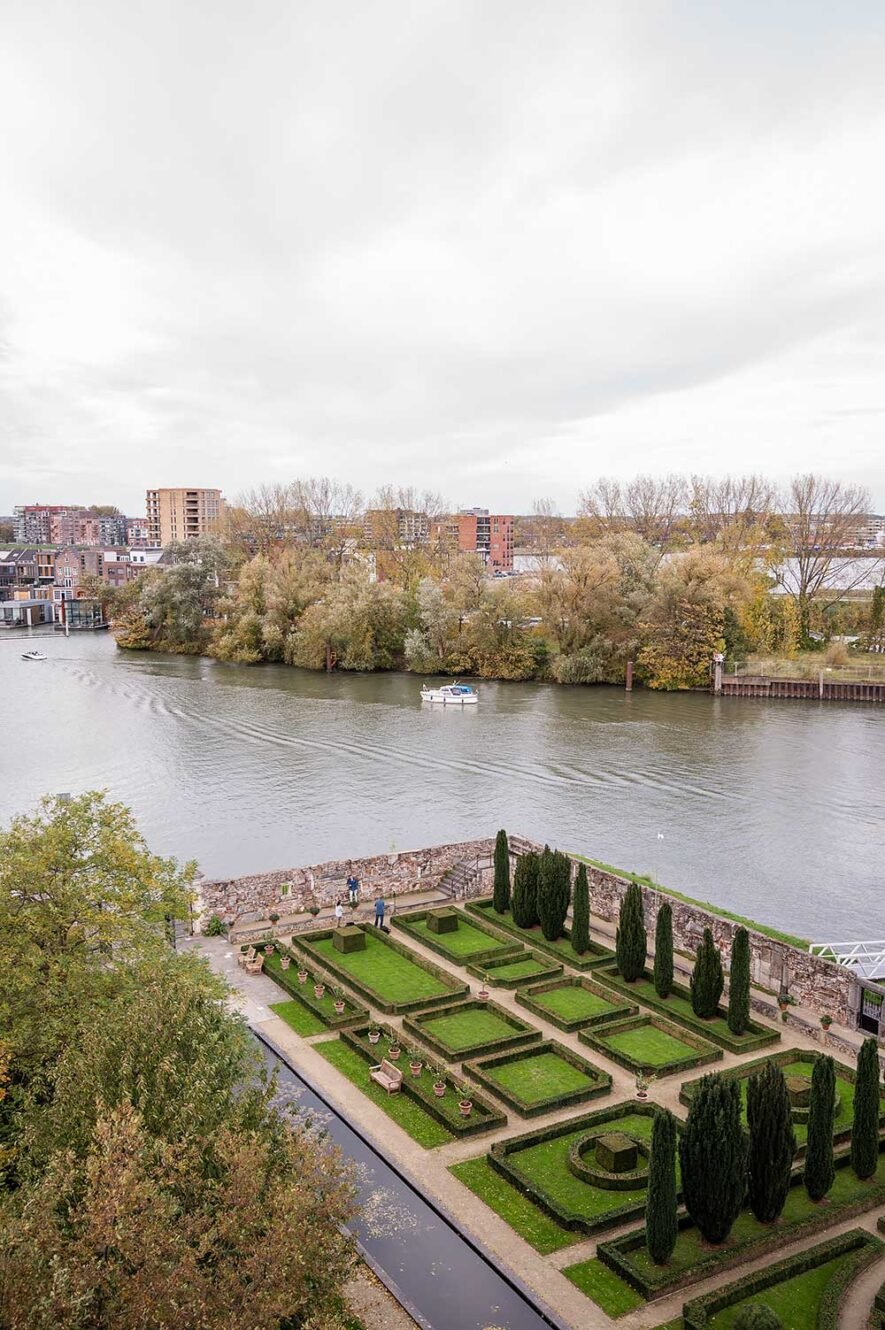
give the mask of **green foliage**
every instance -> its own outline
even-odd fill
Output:
[[[205,936],[210,937],[226,936],[226,927],[224,923],[217,914],[212,914],[209,919],[206,926],[203,931]]]
[[[750,958],[749,935],[745,928],[739,927],[733,936],[729,982],[728,1025],[732,1033],[736,1035],[744,1034],[750,1022]]]
[[[669,998],[672,990],[674,970],[673,955],[672,908],[669,902],[664,901],[658,911],[656,926],[654,969],[653,974],[655,990],[658,996],[663,999]]]
[[[537,898],[539,919],[545,940],[556,941],[561,936],[570,900],[570,861],[567,855],[546,846],[540,859]]]
[[[760,1071],[749,1078],[747,1089],[747,1116],[749,1131],[747,1166],[749,1203],[755,1217],[762,1223],[772,1223],[781,1215],[790,1187],[792,1162],[796,1151],[796,1141],[792,1126],[790,1102],[784,1077],[780,1067],[769,1061]]]
[[[620,906],[619,922],[616,934],[616,961],[618,971],[627,982],[632,982],[641,977],[644,971],[646,961],[647,947],[641,888],[635,883],[630,883]]]
[[[775,1312],[761,1303],[749,1304],[741,1309],[733,1323],[733,1330],[783,1330],[782,1322]]]
[[[851,1166],[858,1178],[863,1180],[869,1178],[875,1173],[878,1160],[879,1144],[879,1113],[880,1109],[879,1082],[880,1077],[877,1039],[867,1038],[858,1053],[851,1146]]]
[[[511,904],[511,911],[514,923],[520,928],[531,928],[539,923],[538,906],[538,889],[540,870],[540,856],[534,852],[529,852],[518,857],[514,874]]]
[[[834,1176],[833,1138],[836,1088],[833,1057],[820,1055],[815,1060],[812,1074],[804,1181],[809,1197],[814,1201],[820,1201],[832,1187]]]
[[[686,1209],[702,1235],[708,1242],[719,1244],[727,1238],[742,1206],[746,1188],[747,1141],[741,1122],[741,1097],[738,1083],[716,1074],[703,1077],[693,1099],[679,1144],[683,1191]]]
[[[585,864],[581,863],[578,869],[574,886],[571,934],[571,945],[576,954],[581,955],[589,949],[589,919],[590,909],[588,876]]]
[[[494,855],[494,883],[493,904],[497,913],[502,914],[506,912],[510,905],[510,866],[509,849],[506,831],[502,828],[497,834]]]
[[[646,1212],[646,1239],[649,1255],[656,1264],[663,1264],[669,1259],[675,1245],[678,1229],[677,1221],[676,1154],[676,1122],[671,1112],[660,1108],[655,1114],[652,1132]]]
[[[705,1019],[714,1017],[717,1013],[724,986],[724,979],[722,963],[710,929],[705,927],[702,941],[697,948],[696,961],[690,984],[693,1010],[697,1016]]]

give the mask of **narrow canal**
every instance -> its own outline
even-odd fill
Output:
[[[507,1330],[549,1330],[562,1324],[551,1314],[546,1316],[481,1253],[361,1136],[340,1117],[332,1104],[317,1094],[301,1076],[294,1071],[266,1037],[258,1033],[269,1068],[277,1070],[283,1097],[296,1099],[299,1108],[323,1117],[329,1136],[358,1167],[358,1189],[362,1214],[352,1230],[369,1257],[399,1290],[405,1306],[426,1330],[484,1330],[487,1326]]]

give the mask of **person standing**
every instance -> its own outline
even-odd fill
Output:
[[[384,928],[385,902],[383,896],[380,891],[375,901],[375,905],[374,926]]]
[[[336,923],[336,928],[340,928],[341,926],[343,915],[343,907],[340,897],[336,902],[334,911]]]
[[[350,905],[356,905],[358,900],[359,886],[359,879],[352,873],[347,880],[347,888]]]

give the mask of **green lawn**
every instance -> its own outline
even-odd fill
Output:
[[[270,1005],[270,1009],[298,1034],[303,1037],[307,1037],[327,1031],[328,1027],[312,1012],[295,1000],[291,1000]]]
[[[542,960],[536,960],[531,957],[495,967],[487,972],[488,982],[505,981],[517,979],[534,977],[545,973],[553,967]]]
[[[605,1013],[618,1010],[623,1004],[619,1000],[609,1001],[586,989],[579,986],[569,985],[543,993],[530,995],[534,1004],[567,1021],[575,1021],[584,1018],[588,1019]]]
[[[453,1134],[434,1119],[416,1102],[402,1093],[390,1095],[369,1079],[369,1065],[363,1057],[338,1038],[314,1046],[320,1053],[417,1142],[426,1148],[431,1148],[454,1140]]]
[[[768,1307],[780,1317],[784,1330],[806,1330],[817,1325],[817,1312],[821,1297],[830,1281],[852,1254],[839,1257],[827,1263],[768,1288],[716,1313],[709,1321],[710,1330],[731,1330],[743,1306],[750,1304],[762,1304]]]
[[[595,1258],[566,1268],[563,1272],[569,1280],[611,1317],[615,1318],[644,1305],[644,1298]]]
[[[311,953],[316,955],[318,959],[348,974],[387,1003],[400,1003],[434,998],[451,993],[456,986],[455,980],[448,984],[425,968],[418,959],[405,955],[366,931],[366,950],[346,953],[335,950],[331,936],[307,944]]]
[[[839,1097],[839,1103],[834,1123],[835,1132],[843,1131],[851,1126],[853,1120],[855,1084],[839,1076],[839,1064],[836,1063],[836,1087]],[[810,1078],[813,1072],[813,1061],[800,1059],[783,1065],[781,1069],[785,1077],[798,1075]],[[794,1122],[793,1127],[798,1146],[804,1146],[807,1141],[807,1124]],[[741,1092],[743,1111],[743,1119],[746,1126],[746,1112],[748,1077],[740,1077],[739,1081]]]
[[[640,1027],[606,1037],[603,1031],[594,1032],[596,1037],[607,1046],[634,1060],[637,1064],[657,1067],[685,1059],[695,1058],[697,1049],[652,1025],[645,1025]]]
[[[497,1066],[483,1066],[482,1071],[485,1078],[499,1086],[527,1107],[531,1107],[541,1102],[594,1086],[597,1082],[553,1051],[544,1051],[532,1056],[522,1056],[517,1060],[503,1063]]]
[[[427,919],[401,921],[400,925],[401,931],[421,941],[427,940],[434,945],[447,951],[453,960],[465,959],[480,952],[490,952],[516,946],[511,941],[493,936],[471,925],[460,911],[458,928],[452,932],[442,933],[433,932],[428,928]]]
[[[554,951],[560,960],[566,963],[585,962],[593,958],[590,950],[579,957],[572,947],[570,939],[564,936],[552,941],[545,939],[540,925],[527,929],[518,927],[514,922],[510,910],[499,915],[490,904],[479,902],[479,906],[482,910],[482,917],[487,917],[490,924],[506,929],[526,942],[528,946],[536,945],[540,948]],[[609,950],[600,944],[596,944],[598,954],[601,958]]]
[[[491,1167],[485,1155],[453,1166],[448,1170],[503,1219],[538,1252],[545,1254],[567,1247],[583,1239],[584,1235],[563,1228]]]
[[[512,1037],[520,1033],[519,1029],[488,1009],[471,1008],[464,1011],[421,1022],[419,1027],[446,1047],[456,1060],[457,1055],[467,1053],[472,1048],[483,1046],[491,1041]]]
[[[628,995],[633,1002],[661,1005],[662,1014],[678,1023],[684,1017],[692,1028],[697,1026],[699,1019],[694,1013],[690,998],[680,993],[673,993],[665,1000],[658,996],[652,979],[646,976],[628,985],[624,984],[617,990]],[[748,1032],[743,1036],[735,1036],[729,1029],[727,1020],[723,1015],[702,1022],[704,1035],[716,1040],[719,1035],[727,1041],[740,1043],[742,1039],[750,1043],[758,1038],[759,1032]],[[610,978],[618,979],[617,972],[605,967],[594,972],[603,983]]]

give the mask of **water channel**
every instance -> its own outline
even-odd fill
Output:
[[[817,940],[881,937],[885,818],[885,708],[864,705],[773,702],[526,684],[480,683],[480,706],[457,714],[421,705],[414,675],[312,674],[279,666],[245,667],[192,658],[119,652],[109,635],[39,636],[46,663],[23,662],[28,634],[8,631],[0,637],[0,685],[4,702],[0,747],[4,819],[29,808],[43,792],[102,787],[134,808],[152,848],[197,861],[208,876],[225,876],[492,834],[500,825],[636,872],[649,872],[670,886]]]

